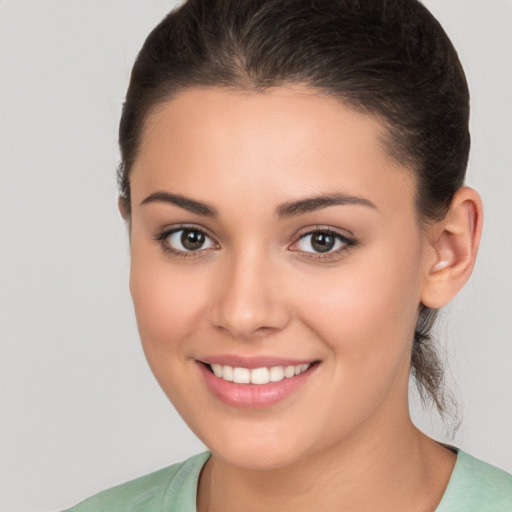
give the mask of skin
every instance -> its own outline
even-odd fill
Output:
[[[470,188],[459,191],[445,220],[425,226],[419,223],[414,201],[416,185],[413,172],[399,165],[386,151],[385,130],[376,118],[359,113],[311,88],[293,86],[275,88],[264,93],[240,92],[218,88],[185,90],[159,108],[149,117],[131,177],[131,290],[144,351],[157,381],[189,426],[213,452],[200,477],[198,511],[237,510],[395,511],[434,510],[444,493],[456,456],[418,431],[410,420],[407,397],[411,347],[420,302],[436,308],[449,301],[471,274],[482,222],[479,198]],[[283,401],[267,407],[241,409],[221,402],[208,390],[196,361],[220,354],[290,357],[319,362],[305,383]],[[308,197],[336,194],[355,196],[370,204],[337,204],[282,218],[275,214],[281,205]],[[165,249],[176,242],[161,233],[186,223],[208,233],[206,246],[198,251],[171,253]],[[340,240],[338,253],[316,253],[305,233],[327,228],[355,242],[352,246]],[[143,201],[157,192],[176,194],[207,204],[217,215],[204,215],[163,200]]]

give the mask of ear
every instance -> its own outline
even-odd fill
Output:
[[[454,196],[448,212],[445,218],[429,227],[429,248],[422,290],[421,300],[422,304],[430,308],[439,308],[445,305],[455,296],[468,280],[472,272],[475,262],[481,235],[483,216],[481,197],[472,188],[464,187],[456,192]]]
[[[124,220],[128,222],[130,219],[130,208],[129,201],[126,197],[120,196],[119,195],[118,202],[118,208],[121,215]]]

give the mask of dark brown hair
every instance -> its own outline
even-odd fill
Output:
[[[437,220],[444,216],[455,192],[463,185],[470,144],[469,122],[469,95],[464,73],[454,48],[440,25],[422,4],[415,0],[189,0],[169,14],[148,36],[134,64],[120,124],[119,137],[122,160],[118,174],[121,196],[130,212],[130,172],[137,155],[145,122],[153,109],[187,86],[217,86],[235,89],[259,91],[288,83],[301,83],[331,95],[358,110],[378,116],[388,130],[387,146],[391,155],[414,171],[417,181],[417,211],[422,222]],[[443,389],[443,369],[430,335],[436,312],[421,305],[411,356],[411,373],[415,378],[423,401],[433,401],[441,413],[446,411]]]

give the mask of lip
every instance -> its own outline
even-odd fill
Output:
[[[208,364],[217,364],[252,369],[265,367],[269,368],[275,366],[294,366],[302,364],[312,363],[314,361],[310,359],[294,359],[271,356],[241,356],[230,354],[221,355],[209,356],[205,358],[201,358],[199,361]]]
[[[279,403],[300,390],[314,373],[319,364],[313,364],[304,372],[289,378],[285,378],[281,381],[258,385],[252,384],[240,384],[229,382],[217,377],[208,369],[207,364],[222,364],[237,367],[243,367],[251,369],[263,367],[282,366],[311,363],[311,360],[295,360],[263,357],[259,358],[240,358],[236,356],[210,358],[206,361],[196,360],[196,365],[202,375],[207,388],[215,397],[225,404],[233,407],[247,409],[259,409]]]

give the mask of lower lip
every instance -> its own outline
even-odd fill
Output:
[[[290,378],[285,378],[281,381],[258,385],[252,384],[238,384],[233,382],[229,382],[217,377],[208,369],[204,363],[196,362],[199,368],[211,393],[224,403],[231,406],[241,408],[260,408],[279,403],[291,395],[296,391],[305,383],[317,366],[317,364],[311,365],[305,372]]]

